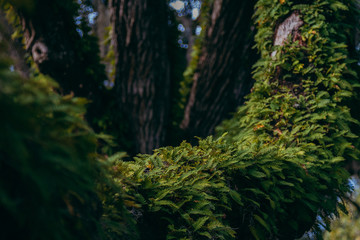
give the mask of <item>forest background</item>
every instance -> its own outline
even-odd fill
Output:
[[[117,0],[72,1],[1,1],[1,77],[2,131],[0,155],[1,159],[1,210],[8,221],[1,236],[28,236],[32,239],[150,239],[292,239],[304,236],[322,238],[324,230],[330,228],[330,221],[349,205],[358,206],[349,195],[354,188],[348,181],[350,175],[358,173],[358,101],[357,2],[328,0],[306,1],[237,1],[233,0],[183,1],[129,1]],[[333,232],[333,234],[359,236],[358,230]],[[351,221],[358,219],[355,210]]]

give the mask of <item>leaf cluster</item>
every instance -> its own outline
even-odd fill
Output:
[[[223,123],[218,129],[218,134],[228,133],[216,141],[208,137],[195,147],[185,143],[179,146],[159,149],[151,156],[141,155],[133,162],[120,164],[129,179],[136,183],[136,190],[129,191],[141,205],[139,223],[140,235],[172,239],[289,239],[299,237],[311,228],[320,239],[321,228],[329,228],[330,219],[338,215],[337,208],[347,211],[341,200],[351,189],[348,185],[348,174],[344,168],[347,161],[358,160],[357,138],[358,121],[352,117],[347,104],[354,100],[354,92],[357,87],[357,74],[352,68],[354,61],[349,58],[349,39],[352,31],[349,14],[353,9],[352,1],[319,0],[310,2],[259,0],[256,6],[255,20],[258,24],[258,32],[256,36],[256,45],[262,57],[255,66],[254,75],[256,82],[245,106],[241,107],[232,119]],[[298,30],[296,40],[291,35],[283,46],[273,46],[273,40],[276,27],[294,11],[299,12],[303,24]]]
[[[11,62],[1,53],[0,58],[0,132],[0,210],[2,218],[7,220],[2,222],[1,239],[99,239],[107,237],[107,230],[111,228],[111,224],[116,224],[118,237],[125,235],[130,229],[131,220],[125,220],[127,212],[122,201],[122,194],[117,198],[116,223],[111,214],[112,193],[116,190],[119,196],[120,191],[108,176],[110,172],[108,164],[96,153],[98,137],[84,120],[86,98],[75,98],[71,95],[61,96],[55,92],[57,84],[48,78],[40,77],[25,80],[9,70]]]

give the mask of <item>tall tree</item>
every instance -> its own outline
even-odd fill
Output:
[[[115,57],[116,61],[115,66],[116,73],[115,78],[115,86],[121,111],[129,124],[131,131],[128,137],[135,142],[135,152],[149,153],[154,149],[164,144],[167,125],[169,121],[170,87],[170,73],[168,60],[167,39],[168,18],[166,1],[160,0],[148,0],[142,1],[132,0],[128,1],[124,0],[112,0],[111,5],[113,13],[113,20],[115,52]]]
[[[160,238],[179,239],[185,238],[202,239],[297,239],[311,228],[321,240],[322,228],[328,228],[330,219],[338,215],[338,208],[344,209],[343,200],[350,190],[347,179],[349,175],[344,168],[347,160],[359,160],[358,138],[350,129],[354,124],[359,129],[359,123],[352,118],[348,104],[352,101],[358,81],[353,62],[349,57],[352,35],[351,19],[354,1],[322,0],[304,2],[259,0],[255,17],[258,28],[255,45],[261,53],[261,58],[256,65],[254,76],[256,82],[247,102],[232,119],[223,124],[220,129],[221,139],[215,140],[211,137],[201,140],[198,147],[183,142],[180,146],[159,149],[150,157],[146,155],[138,158],[134,162],[120,163],[119,167],[125,168],[129,178],[138,183],[135,193],[140,193],[139,201],[144,202],[143,217],[139,222],[142,239],[153,237],[150,232],[159,234]]]
[[[359,160],[358,137],[352,130],[359,127],[359,122],[352,117],[349,104],[353,101],[358,79],[350,52],[352,28],[353,0],[317,0],[311,1],[257,0],[255,18],[257,26],[256,45],[261,55],[254,72],[255,85],[245,105],[240,108],[234,117],[217,128],[221,138],[209,137],[200,141],[197,147],[184,142],[180,146],[157,149],[153,155],[140,155],[132,161],[122,162],[118,154],[108,159],[112,175],[104,173],[101,193],[109,193],[102,201],[110,219],[123,220],[118,212],[130,211],[140,232],[139,239],[295,239],[311,228],[321,234],[321,225],[329,226],[329,220],[345,205],[341,202],[351,190],[348,184],[348,173],[344,167],[348,160]],[[78,99],[56,95],[48,85],[33,81],[23,86],[21,81],[9,73],[8,67],[1,58],[0,73],[0,90],[4,114],[0,148],[2,178],[0,195],[12,224],[18,226],[20,217],[29,220],[33,216],[42,223],[28,229],[32,238],[39,239],[39,226],[49,226],[43,238],[49,239],[58,233],[56,223],[72,219],[71,224],[64,224],[62,236],[90,238],[98,236],[96,226],[105,226],[98,222],[101,209],[96,207],[97,197],[94,181],[102,170],[94,158],[96,137],[83,120],[80,107],[73,107]],[[168,51],[166,46],[167,12],[165,2],[155,1],[113,0],[112,5],[117,59],[116,89],[119,99],[119,108],[126,117],[134,134],[128,137],[140,143],[135,147],[145,152],[162,140],[152,138],[160,131],[170,98],[160,98],[159,89],[169,86],[169,65],[165,62]],[[56,0],[52,2],[34,1],[35,14],[19,4],[20,0],[12,1],[24,24],[25,38],[33,46],[28,48],[34,59],[41,59],[51,66],[56,61],[64,71],[72,70],[84,71],[86,75],[68,75],[70,80],[82,81],[69,76],[92,77],[102,83],[90,66],[99,66],[91,54],[84,55],[84,46],[75,42],[81,57],[89,56],[77,70],[52,56],[50,45],[56,48],[47,34],[64,34],[63,24],[72,22],[78,7],[73,1]],[[222,22],[222,18],[218,18],[227,3],[235,8],[235,1],[208,1],[212,9],[204,41],[211,30],[220,40],[223,32],[216,21]],[[86,26],[77,29],[76,24],[69,24],[69,33],[79,32],[75,40],[87,44]],[[57,217],[50,222],[42,217],[44,207],[50,211],[55,207]],[[111,238],[124,230],[124,226],[114,224],[106,237]],[[65,77],[49,66],[49,74],[61,81]],[[51,14],[44,15],[51,23],[39,22],[45,6]],[[115,178],[118,193],[108,184],[108,177]],[[61,11],[66,11],[66,20],[62,20],[56,9],[62,6]],[[45,65],[37,60],[40,70],[46,73]],[[208,85],[223,91],[229,88],[216,85]],[[128,201],[121,201],[124,192],[130,196]],[[206,96],[196,95],[196,82],[192,96],[200,96],[199,101]],[[52,31],[49,26],[59,27],[59,31]],[[20,192],[21,185],[31,186]],[[225,59],[233,57],[225,51]],[[78,89],[77,94],[89,94]],[[29,201],[25,201],[29,196],[37,196]],[[33,214],[23,215],[23,209]],[[205,62],[199,61],[194,70]],[[200,125],[194,131],[201,132]],[[154,14],[160,9],[163,14]],[[165,67],[164,73],[158,67]],[[143,116],[144,111],[150,115]]]
[[[117,129],[124,127],[120,124],[113,124],[114,121],[120,122],[117,114],[109,114],[112,110],[114,104],[112,104],[114,98],[113,91],[106,89],[103,83],[107,78],[104,66],[100,62],[98,42],[97,38],[91,34],[88,17],[91,8],[86,1],[53,1],[38,0],[34,1],[4,1],[11,4],[10,11],[12,15],[17,14],[14,23],[16,28],[22,30],[24,39],[26,52],[31,56],[40,73],[50,76],[59,83],[60,87],[58,91],[64,94],[73,94],[77,97],[85,97],[91,101],[87,106],[86,118],[93,128],[98,131],[113,132],[115,137],[124,132]],[[126,137],[119,137],[120,140]]]
[[[75,24],[74,17],[79,16],[79,6],[76,2],[70,1],[52,1],[38,0],[23,4],[24,1],[14,1],[13,5],[20,18],[20,23],[24,32],[25,44],[26,49],[41,72],[50,76],[59,82],[63,92],[67,94],[71,92],[78,96],[87,97],[92,100],[102,87],[102,83],[106,78],[103,69],[99,62],[98,50],[96,39],[94,39],[85,32],[90,30],[82,20],[78,26]]]
[[[76,96],[85,96],[93,102],[90,106],[88,116],[91,123],[94,118],[99,122],[99,115],[105,114],[103,108],[116,100],[118,107],[107,111],[123,116],[119,127],[107,127],[108,133],[122,136],[116,141],[121,142],[126,138],[132,147],[122,146],[132,154],[149,153],[156,148],[164,145],[170,124],[174,119],[169,110],[170,104],[174,104],[174,91],[171,87],[177,86],[176,77],[171,75],[174,65],[169,57],[169,28],[168,23],[171,16],[165,1],[152,2],[112,1],[108,3],[97,1],[93,3],[99,14],[95,30],[100,39],[103,38],[109,15],[107,6],[111,7],[115,63],[115,87],[113,91],[106,91],[102,83],[106,78],[103,67],[99,63],[98,53],[95,49],[94,41],[88,33],[89,29],[83,24],[75,26],[73,19],[78,7],[74,2],[68,1],[64,4],[57,1],[51,3],[38,0],[31,7],[35,12],[20,4],[14,4],[20,17],[26,42],[26,48],[41,72],[55,78],[60,84],[64,93],[74,92]],[[204,6],[213,12],[204,11],[204,19],[207,23],[203,41],[200,41],[201,53],[195,57],[199,59],[188,68],[194,68],[194,73],[191,77],[192,87],[181,126],[189,138],[194,135],[205,136],[213,132],[214,128],[239,105],[251,86],[250,65],[251,59],[247,56],[254,56],[249,50],[252,43],[251,18],[254,3],[247,1],[240,3],[234,1],[209,3],[205,1]],[[119,118],[108,120],[107,125],[115,126]],[[100,46],[101,53],[103,57],[107,51],[105,46]],[[187,24],[186,28],[191,28],[191,24]],[[190,36],[193,31],[187,29]],[[93,124],[96,129],[100,129],[97,125]]]
[[[203,39],[199,45],[200,51],[193,66],[192,85],[181,126],[186,131],[188,136],[197,136],[204,137],[213,133],[215,128],[221,121],[230,116],[236,109],[243,101],[244,96],[248,93],[253,82],[250,74],[250,70],[256,55],[251,49],[253,42],[253,27],[251,19],[254,11],[254,1],[221,0],[203,1],[203,11],[210,11],[201,14],[205,15],[203,21],[206,21]]]

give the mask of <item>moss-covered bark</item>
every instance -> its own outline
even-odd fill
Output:
[[[141,156],[132,163],[117,163],[128,178],[137,183],[136,190],[129,189],[143,206],[139,211],[144,215],[139,221],[139,229],[162,233],[171,239],[206,239],[210,238],[229,239],[293,239],[299,237],[309,230],[313,230],[316,236],[320,238],[322,225],[329,228],[329,221],[337,212],[338,207],[345,209],[340,199],[350,191],[347,179],[349,175],[344,168],[347,160],[358,160],[357,137],[350,128],[358,128],[358,122],[352,118],[348,105],[356,90],[357,75],[352,69],[353,60],[349,56],[349,45],[352,33],[351,20],[353,5],[352,1],[323,0],[303,2],[261,0],[256,3],[255,20],[258,26],[256,45],[262,56],[255,66],[254,76],[256,83],[246,103],[231,120],[227,121],[218,128],[219,134],[225,134],[215,142],[210,136],[195,147],[185,143],[175,148],[158,149],[153,156]],[[148,216],[154,219],[166,219],[168,226],[150,223]],[[146,233],[147,239],[157,237]]]
[[[351,116],[349,105],[352,101],[358,84],[357,74],[353,71],[350,51],[352,28],[353,1],[343,0],[285,1],[259,0],[256,5],[255,21],[258,26],[256,45],[262,56],[255,66],[254,77],[256,82],[245,106],[241,107],[232,119],[223,123],[218,129],[219,138],[207,137],[194,147],[184,142],[180,146],[157,149],[153,155],[140,155],[131,162],[116,161],[116,155],[109,159],[116,163],[111,170],[113,179],[118,185],[119,192],[115,192],[112,186],[102,182],[102,198],[106,215],[103,224],[107,230],[105,238],[138,239],[294,239],[311,229],[320,238],[321,225],[328,227],[330,218],[338,215],[338,208],[344,208],[342,198],[351,190],[348,184],[348,173],[344,167],[347,161],[358,160],[358,136],[353,133],[359,130],[358,122]],[[0,158],[2,166],[0,199],[8,217],[10,225],[23,226],[17,219],[36,220],[42,223],[26,229],[25,233],[35,239],[78,238],[90,238],[100,236],[97,229],[99,216],[97,211],[93,178],[98,177],[99,168],[93,158],[87,158],[88,153],[93,152],[95,137],[79,116],[79,108],[69,103],[75,101],[52,93],[50,88],[40,86],[32,82],[24,85],[12,78],[4,61],[0,74],[1,93],[2,133],[0,140]],[[119,1],[115,8],[118,15],[115,25],[131,32],[125,38],[117,40],[126,51],[138,51],[130,40],[134,37],[137,42],[146,42],[135,30],[155,19],[141,19],[140,27],[122,15],[124,8],[130,12],[151,14],[144,7],[155,3],[124,5],[125,1]],[[138,234],[123,236],[124,231],[133,221],[123,219],[125,205],[137,223]],[[141,80],[141,74],[136,75],[133,64],[139,60],[134,56],[134,63],[124,58],[124,66],[117,64],[117,68],[126,66]],[[55,213],[44,220],[42,207],[49,210],[56,209]],[[39,235],[38,226],[48,226],[43,235]],[[29,202],[22,200],[31,195],[37,197]],[[125,191],[129,201],[121,201]],[[23,192],[15,191],[24,186],[28,186]],[[57,229],[57,220],[65,225]],[[150,89],[157,86],[150,81]],[[45,168],[36,168],[37,162]],[[111,224],[116,219],[119,224]],[[8,231],[1,234],[12,234]]]

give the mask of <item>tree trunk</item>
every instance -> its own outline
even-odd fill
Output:
[[[106,90],[103,83],[106,79],[105,68],[100,62],[98,43],[97,38],[89,34],[91,28],[87,24],[87,13],[79,11],[79,5],[76,1],[70,0],[54,1],[39,0],[35,1],[24,1],[14,2],[13,6],[20,19],[24,33],[26,51],[31,55],[39,70],[43,74],[48,75],[58,82],[60,86],[59,91],[63,94],[73,94],[77,97],[84,97],[92,101],[87,106],[86,119],[97,132],[104,131],[109,135],[108,125],[110,120],[104,123],[105,114],[112,111],[108,109],[112,107],[111,101],[113,97],[111,92]],[[24,7],[23,3],[28,3],[33,7]]]
[[[149,153],[154,149],[164,144],[166,131],[165,130],[168,123],[170,81],[167,48],[167,8],[166,1],[160,0],[146,0],[142,1],[134,0],[113,0],[111,3],[113,14],[114,41],[115,47],[115,87],[119,98],[120,108],[126,117],[132,133],[127,137],[135,142],[133,152]]]
[[[248,92],[252,84],[252,79],[250,73],[251,66],[254,60],[248,57],[255,55],[251,51],[253,29],[251,18],[254,7],[254,1],[222,0],[215,0],[212,7],[212,10],[204,38],[204,41],[196,70],[193,77],[193,83],[189,99],[185,109],[184,118],[180,126],[190,135],[204,137],[213,133],[216,126],[232,112],[243,102],[243,98]]]
[[[87,97],[93,101],[101,88],[102,83],[106,78],[104,68],[99,62],[97,41],[86,33],[82,32],[81,27],[76,25],[74,19],[78,14],[78,7],[76,2],[69,0],[61,2],[57,1],[38,0],[33,2],[34,7],[30,10],[14,3],[14,6],[20,18],[25,38],[25,47],[27,51],[32,57],[39,69],[41,73],[48,75],[55,79],[61,85],[62,93],[67,94],[73,92],[76,96]]]

